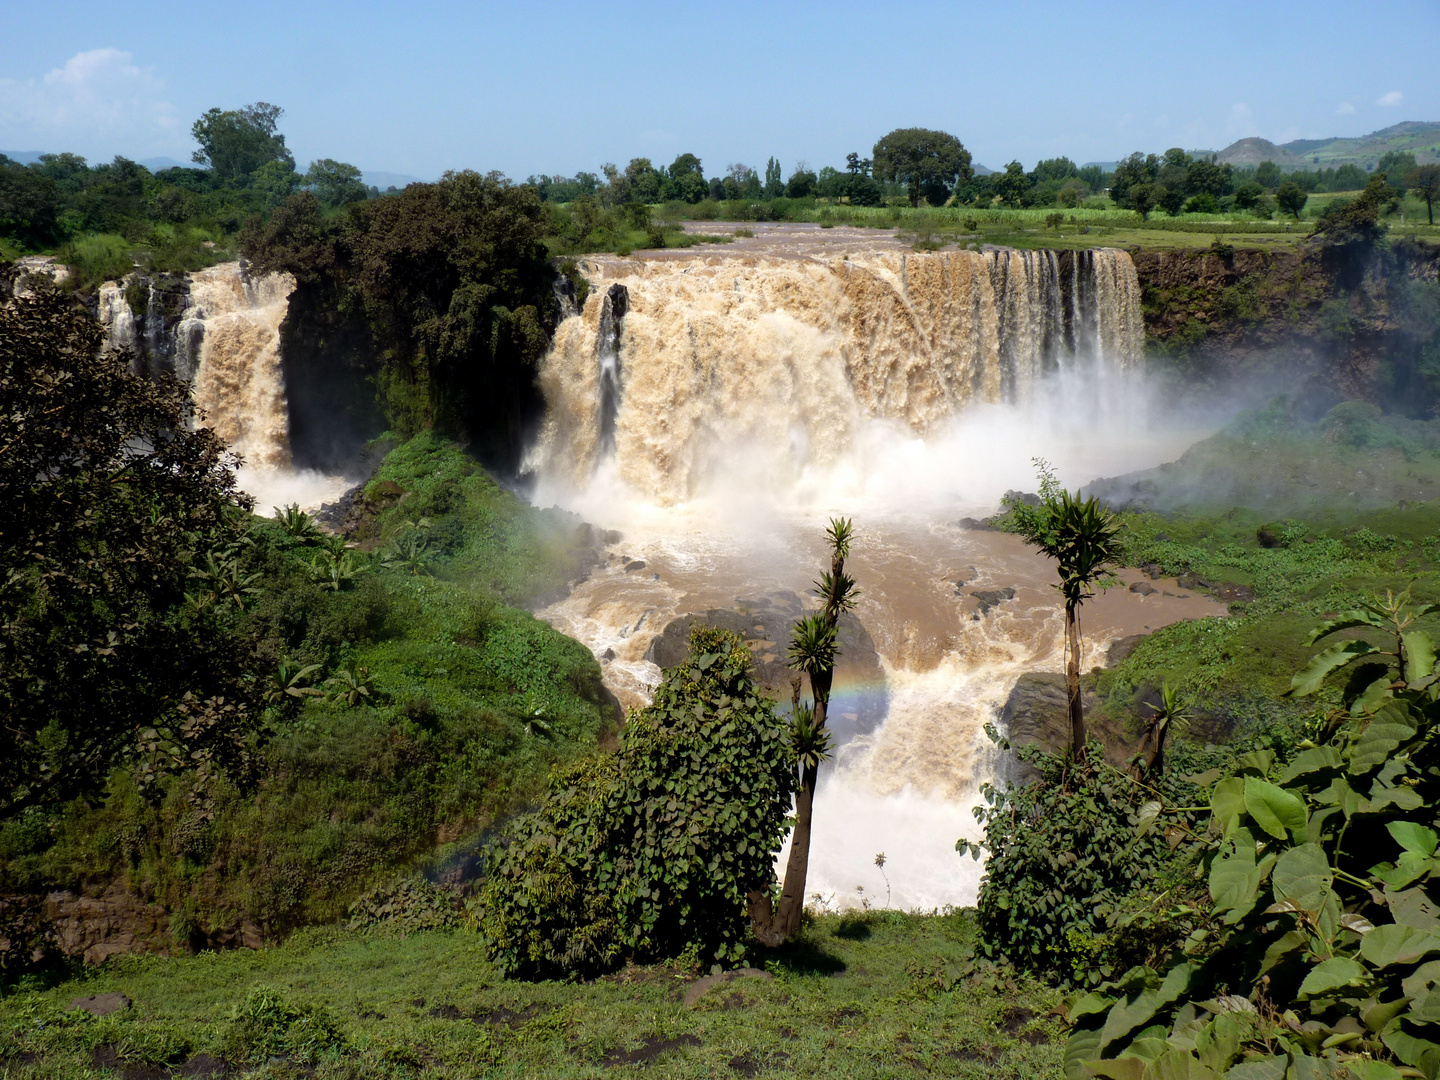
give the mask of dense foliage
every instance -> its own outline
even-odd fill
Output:
[[[187,586],[198,601],[229,579],[240,588],[213,607],[263,665],[255,689],[267,739],[253,757],[255,783],[247,790],[230,771],[215,775],[198,801],[194,774],[177,772],[145,787],[143,774],[122,764],[103,775],[103,790],[89,798],[31,810],[0,827],[0,894],[36,894],[104,885],[151,900],[167,911],[175,942],[197,948],[232,943],[245,925],[271,942],[302,925],[336,920],[359,894],[406,867],[438,874],[472,862],[474,834],[535,800],[550,767],[594,746],[616,716],[590,652],[517,607],[556,593],[593,555],[577,518],[531,509],[503,489],[459,448],[428,434],[389,453],[360,501],[350,541],[325,534],[294,508],[242,522],[242,542],[218,579],[191,577]],[[1,971],[24,940],[0,943]],[[45,950],[55,944],[43,935],[28,944]]]
[[[1137,825],[1155,822],[1161,799],[1173,806],[1186,804],[1198,790],[1173,770],[1143,783],[1104,763],[1098,751],[1081,767],[1029,745],[1018,749],[1017,758],[1036,772],[1032,778],[1004,789],[987,783],[977,815],[985,829],[983,844],[959,843],[959,851],[986,852],[985,874],[976,907],[985,955],[1076,984],[1094,985],[1118,975],[1135,963],[1158,958],[1172,944],[1179,926],[1157,927],[1158,919],[1140,919],[1155,895],[1178,888],[1184,894],[1187,852],[1174,853],[1175,829],[1194,824],[1186,815],[1175,815],[1171,830],[1150,828],[1137,836]],[[1178,907],[1177,898],[1170,896],[1168,907]]]
[[[1440,610],[1436,605],[1411,606],[1404,594],[1348,611],[1318,626],[1311,642],[1345,634],[1293,677],[1292,694],[1316,694],[1333,674],[1347,674],[1336,708],[1318,717],[1309,744],[1288,760],[1264,753],[1241,758],[1211,790],[1209,828],[1200,836],[1209,894],[1203,917],[1168,964],[1140,965],[1071,1006],[1075,1029],[1067,1049],[1067,1073],[1132,1078],[1178,1075],[1286,1076],[1351,1074],[1396,1077],[1396,1062],[1432,1078],[1440,1067],[1440,1018],[1431,1009],[1440,970],[1440,920],[1436,914],[1436,766],[1433,735],[1440,695],[1434,640],[1417,625]]]
[[[788,725],[752,683],[750,654],[732,633],[697,625],[687,661],[665,672],[651,706],[630,714],[616,757],[582,764],[554,776],[550,796],[538,811],[516,823],[495,850],[481,899],[482,922],[493,958],[508,974],[535,977],[588,975],[609,968],[622,958],[651,959],[684,956],[695,962],[733,964],[745,955],[749,934],[746,894],[773,886],[773,858],[782,841],[796,777]]]
[[[253,655],[235,631],[236,606],[248,584],[233,564],[243,544],[246,515],[234,485],[233,461],[210,429],[191,427],[196,415],[186,387],[168,375],[151,380],[132,373],[127,352],[102,351],[100,327],[65,296],[43,283],[0,301],[0,522],[0,705],[6,748],[0,759],[0,817],[98,791],[116,765],[138,761],[149,779],[178,763],[188,768],[226,766],[244,773],[258,717]],[[10,270],[0,288],[15,285]]]
[[[413,185],[394,197],[354,205],[345,215],[326,219],[316,198],[307,192],[294,195],[266,223],[254,222],[242,239],[242,248],[256,270],[291,272],[302,289],[314,291],[364,324],[382,364],[376,378],[393,428],[409,436],[432,425],[469,436],[486,459],[513,469],[524,434],[537,417],[541,405],[533,377],[555,319],[554,273],[545,244],[546,218],[535,192],[497,176],[467,172],[450,174],[434,185]]]

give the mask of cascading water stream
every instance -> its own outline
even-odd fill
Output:
[[[288,433],[289,421],[280,350],[280,328],[295,281],[288,275],[272,274],[251,278],[240,264],[232,261],[190,274],[178,283],[140,280],[148,298],[145,315],[137,317],[125,295],[136,279],[101,284],[97,309],[110,346],[131,349],[140,367],[172,370],[178,377],[192,382],[192,396],[203,419],[245,461],[239,476],[241,488],[256,497],[258,511],[266,513],[271,505],[293,502],[312,508],[338,497],[348,485],[346,478],[292,468]],[[166,318],[166,295],[172,315]]]
[[[999,762],[983,732],[1022,671],[1061,667],[1061,623],[1049,565],[1010,536],[957,529],[957,518],[992,511],[1007,487],[1034,487],[1032,456],[1047,456],[1070,484],[1167,459],[1189,443],[1186,435],[1160,437],[1121,389],[1139,360],[1143,338],[1135,269],[1123,251],[917,253],[887,248],[859,233],[845,249],[800,255],[741,241],[719,254],[588,259],[581,265],[592,286],[583,311],[562,321],[541,372],[548,417],[528,461],[538,474],[537,503],[560,503],[623,535],[606,566],[540,615],[593,648],[611,689],[627,704],[645,704],[659,678],[652,643],[672,619],[716,609],[744,615],[806,592],[825,560],[820,534],[832,513],[854,517],[857,533],[849,566],[863,592],[857,613],[874,644],[881,687],[863,685],[860,669],[838,673],[833,713],[851,733],[819,785],[812,856],[811,887],[840,907],[876,895],[875,853],[886,851],[896,907],[973,903],[981,868],[955,856],[955,840],[976,835],[970,809]],[[1148,598],[1121,590],[1086,606],[1089,643],[1223,610],[1203,597]],[[749,641],[757,656],[783,654],[785,645],[758,615]],[[878,727],[854,726],[864,699],[884,702]],[[1014,594],[989,606],[974,593],[1008,588]]]

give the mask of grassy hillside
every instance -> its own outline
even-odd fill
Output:
[[[313,672],[292,682],[301,698],[276,693],[253,792],[224,779],[202,794],[189,778],[173,778],[158,793],[144,794],[128,769],[115,770],[104,799],[29,814],[0,828],[0,893],[35,895],[59,889],[91,896],[113,889],[170,913],[147,944],[161,950],[203,945],[249,926],[273,941],[300,925],[335,920],[365,889],[405,868],[442,866],[495,820],[527,805],[542,788],[551,765],[593,748],[618,717],[590,652],[521,609],[582,573],[591,549],[578,519],[529,507],[500,487],[456,446],[425,434],[390,453],[351,522],[363,546],[339,557],[351,573],[331,589],[311,565],[329,559],[315,543],[297,539],[272,520],[256,520],[247,557],[258,578],[242,624],[261,652],[291,673],[315,664]]]

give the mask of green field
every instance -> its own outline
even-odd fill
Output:
[[[958,977],[974,955],[975,926],[969,913],[924,916],[871,912],[818,917],[788,948],[762,959],[763,974],[700,982],[703,973],[670,967],[635,967],[583,984],[504,982],[484,957],[481,938],[464,930],[369,935],[332,929],[305,931],[280,948],[173,959],[129,957],[48,990],[16,994],[0,1003],[0,1064],[6,1080],[74,1080],[105,1075],[94,1067],[104,1061],[126,1077],[164,1076],[158,1066],[227,1062],[254,1077],[576,1078],[626,1074],[638,1068],[655,1077],[825,1076],[859,1080],[934,1075],[977,1078],[1057,1075],[1063,1034],[1053,1010],[1060,994],[1028,979]],[[130,1009],[101,1018],[65,1009],[72,998],[121,991],[134,1002]]]

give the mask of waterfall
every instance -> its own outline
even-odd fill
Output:
[[[1063,667],[1063,625],[1050,563],[1009,534],[958,528],[959,518],[991,513],[1004,490],[1034,485],[1033,457],[1047,457],[1068,485],[1165,460],[1184,447],[1155,433],[1143,395],[1115,392],[1143,346],[1136,270],[1125,252],[988,250],[916,254],[869,232],[776,227],[717,251],[590,257],[580,265],[592,285],[584,306],[561,321],[539,374],[548,412],[528,462],[537,474],[536,503],[559,503],[616,535],[602,566],[538,615],[593,649],[609,689],[627,706],[648,703],[660,676],[650,646],[673,619],[715,610],[740,629],[754,655],[780,664],[786,633],[759,613],[803,611],[814,576],[829,561],[821,535],[831,515],[853,516],[857,533],[847,567],[860,584],[856,615],[874,644],[875,663],[839,670],[832,704],[838,746],[817,791],[809,887],[842,908],[876,895],[875,853],[886,851],[897,907],[974,903],[982,866],[955,855],[956,838],[979,839],[972,812],[984,782],[998,780],[999,759],[985,732],[1022,672]],[[1214,608],[1206,598],[1157,598],[1115,589],[1087,607],[1087,648]],[[983,609],[975,590],[1006,598]],[[857,721],[871,707],[884,716],[877,725]],[[769,691],[787,699],[789,683],[781,678]]]
[[[993,249],[929,254],[879,250],[830,259],[696,257],[652,260],[593,257],[582,265],[594,285],[583,311],[562,321],[540,375],[549,408],[546,426],[532,463],[541,469],[568,468],[579,483],[612,451],[625,480],[638,491],[670,502],[693,495],[728,445],[767,453],[777,470],[793,474],[832,463],[853,447],[856,430],[869,420],[895,421],[923,437],[974,403],[1025,402],[1047,376],[1074,370],[1097,376],[1122,372],[1138,363],[1143,339],[1137,276],[1127,253],[1115,250],[1069,252]]]
[[[288,275],[266,275],[257,279],[249,278],[238,263],[225,263],[191,275],[190,301],[176,334],[185,367],[194,372],[194,399],[205,420],[251,467],[274,470],[289,467],[288,415],[281,368],[279,331],[295,281]]]
[[[206,423],[245,461],[240,485],[261,499],[295,500],[312,505],[338,494],[344,478],[292,471],[279,331],[294,283],[289,275],[248,276],[241,264],[233,261],[187,275],[130,275],[120,281],[103,282],[97,293],[96,314],[105,330],[106,346],[131,350],[137,372],[152,374],[167,371],[192,384],[192,396]],[[144,303],[143,312],[134,310],[131,300]]]
[[[597,366],[599,382],[599,448],[602,453],[613,452],[615,445],[614,432],[616,419],[620,405],[620,351],[623,320],[628,308],[628,292],[623,284],[616,283],[609,287],[602,302],[596,345]]]

